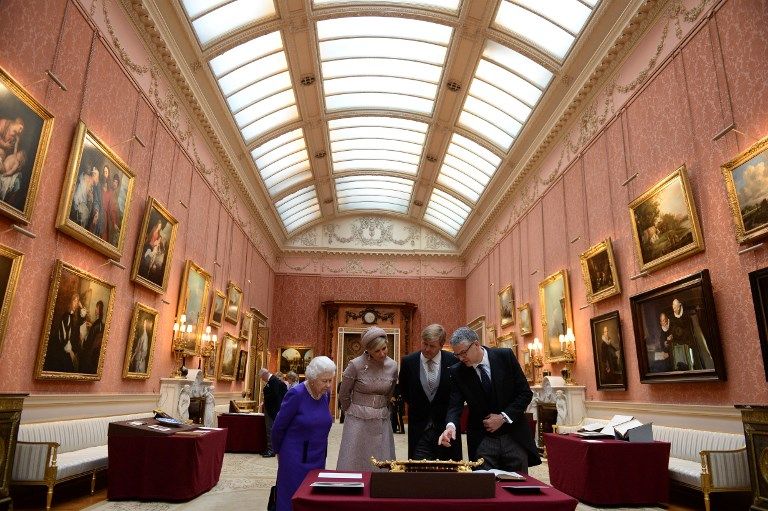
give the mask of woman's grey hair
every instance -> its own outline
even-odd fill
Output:
[[[318,356],[313,358],[307,366],[305,372],[306,379],[313,380],[326,373],[335,373],[336,369],[336,364],[331,359],[326,356]]]
[[[446,337],[446,333],[444,329],[441,325],[437,324],[432,324],[423,329],[421,336],[422,340],[427,341],[434,341],[438,342],[441,346],[445,343]]]
[[[479,339],[475,331],[466,326],[462,326],[453,332],[451,339],[451,344],[453,348],[463,342],[472,343],[479,340]]]

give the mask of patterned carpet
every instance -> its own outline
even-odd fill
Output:
[[[91,511],[220,511],[242,508],[257,510],[265,510],[270,488],[274,483],[277,467],[276,458],[263,458],[258,455],[225,453],[220,481],[212,490],[194,500],[184,503],[140,502],[134,501],[119,501],[115,502],[105,501],[87,508]],[[334,424],[329,437],[328,468],[335,468],[343,425]],[[407,454],[407,435],[395,435],[397,459],[405,459]],[[543,482],[550,482],[546,463],[531,469],[530,474]],[[598,508],[603,511],[610,509],[640,511],[662,511],[662,508]],[[583,504],[579,504],[576,511],[596,511],[599,509]]]

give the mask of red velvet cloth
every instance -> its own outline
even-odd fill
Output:
[[[495,499],[416,499],[370,498],[370,472],[363,473],[362,481],[365,485],[363,493],[350,495],[334,493],[314,493],[309,485],[318,480],[317,475],[321,470],[313,470],[306,477],[292,499],[293,511],[414,511],[501,511],[514,509],[514,511],[574,511],[577,504],[576,500],[537,480],[529,477],[525,482],[511,482],[497,483]],[[521,495],[514,495],[503,489],[501,485],[535,485],[544,487],[541,494]],[[334,481],[324,477],[324,481]],[[344,479],[348,482],[353,480]]]
[[[669,479],[668,468],[670,444],[665,442],[635,443],[619,440],[587,441],[574,435],[544,434],[551,485],[585,503],[601,505],[616,505],[621,504],[634,505],[667,502],[669,495]]]
[[[259,453],[266,450],[266,444],[265,417],[261,415],[229,414],[222,414],[218,416],[218,426],[228,430],[226,448],[226,452],[240,452]]]
[[[140,500],[184,501],[192,499],[209,490],[217,484],[220,476],[227,436],[227,430],[213,430],[199,437],[173,435],[163,436],[127,436],[110,434],[108,438],[108,499],[113,500],[127,499]]]

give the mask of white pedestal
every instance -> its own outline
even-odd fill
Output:
[[[198,369],[190,369],[186,378],[160,378],[160,395],[156,406],[169,415],[177,419],[184,421],[189,418],[188,411],[188,399],[186,400],[185,409],[181,410],[179,405],[182,397],[182,392],[185,386],[190,386],[185,394],[197,397],[198,396],[207,395],[204,414],[204,426],[209,427],[215,427],[215,415],[214,411],[215,403],[213,397],[213,383],[210,381],[204,381],[201,374]]]

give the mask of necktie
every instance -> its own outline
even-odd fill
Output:
[[[436,386],[437,374],[435,368],[436,363],[432,358],[427,361],[427,382],[430,393],[434,392]]]
[[[492,385],[485,364],[480,364],[478,367],[479,369],[481,384],[482,387],[487,396],[492,397]]]

